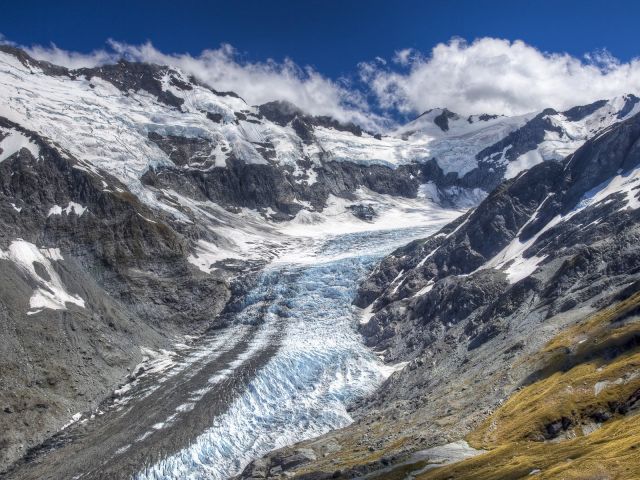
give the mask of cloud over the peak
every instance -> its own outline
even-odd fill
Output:
[[[445,107],[463,114],[486,113],[521,114],[549,107],[561,109],[623,94],[640,91],[640,61],[635,59],[627,63],[621,63],[605,51],[590,54],[580,59],[564,53],[545,53],[523,42],[489,38],[481,38],[471,43],[455,38],[449,42],[437,44],[427,57],[409,49],[398,51],[394,59],[401,68],[393,68],[377,63],[362,63],[360,72],[363,80],[369,87],[382,108],[409,113],[419,113],[432,107]]]
[[[469,43],[459,37],[437,45],[428,53],[411,48],[397,50],[392,58],[376,57],[357,66],[357,74],[350,79],[331,79],[311,67],[299,65],[289,59],[279,62],[272,60],[248,61],[231,46],[225,44],[215,49],[207,49],[196,55],[161,52],[150,43],[131,45],[110,40],[107,48],[85,54],[63,50],[53,45],[48,47],[36,46],[24,48],[35,57],[72,68],[115,62],[120,58],[175,66],[218,89],[235,91],[249,103],[255,105],[274,100],[287,100],[313,115],[329,115],[341,121],[352,121],[372,130],[379,130],[404,114],[410,116],[435,107],[446,107],[461,114],[496,113],[511,115],[537,111],[547,107],[562,109],[628,93],[640,93],[640,59],[623,63],[604,50],[578,58],[565,53],[546,53],[521,41],[513,41],[486,37]]]
[[[328,115],[345,122],[351,121],[374,130],[380,129],[385,120],[371,112],[363,94],[347,85],[346,80],[331,80],[310,67],[301,67],[288,58],[280,63],[269,59],[261,62],[244,62],[232,46],[225,44],[216,49],[206,49],[196,56],[188,54],[166,54],[155,48],[150,42],[140,45],[132,45],[110,40],[107,49],[97,50],[89,54],[65,51],[53,45],[49,47],[35,46],[25,48],[33,57],[71,68],[85,67],[112,62],[124,57],[130,60],[154,63],[176,67],[221,91],[234,91],[243,97],[249,104],[256,105],[275,100],[289,101],[312,115]]]
[[[90,53],[83,53],[64,50],[53,45],[46,47],[36,45],[24,49],[34,58],[44,60],[56,65],[60,65],[72,69],[87,67],[113,62],[117,60],[113,52],[102,50],[96,50]]]

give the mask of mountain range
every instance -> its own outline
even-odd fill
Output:
[[[250,106],[235,92],[221,92],[174,67],[123,61],[93,68],[69,69],[34,59],[21,50],[3,44],[0,49],[0,317],[3,341],[0,350],[0,470],[16,478],[31,478],[20,469],[60,445],[58,433],[81,419],[72,413],[94,411],[181,342],[225,330],[266,267],[288,259],[322,236],[441,223],[438,232],[410,242],[387,255],[362,278],[353,302],[363,343],[395,371],[373,392],[348,405],[352,424],[256,458],[237,472],[241,478],[519,478],[530,474],[551,478],[637,478],[640,473],[634,451],[640,440],[636,414],[640,397],[638,304],[640,284],[639,219],[640,99],[632,93],[559,112],[551,108],[518,117],[487,114],[465,116],[437,107],[390,131],[374,132],[324,116],[314,116],[285,101]]]

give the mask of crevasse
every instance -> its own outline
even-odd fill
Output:
[[[411,229],[343,235],[324,242],[315,253],[319,261],[312,264],[280,263],[266,270],[258,284],[247,296],[246,306],[236,315],[235,321],[242,323],[262,322],[262,342],[279,342],[279,350],[237,396],[225,413],[214,419],[213,424],[182,450],[142,470],[135,476],[136,480],[181,478],[188,479],[223,479],[238,473],[252,460],[272,450],[349,424],[352,420],[346,408],[351,401],[372,391],[388,376],[390,369],[363,345],[356,329],[358,321],[355,308],[351,305],[358,281],[382,254],[416,237],[430,233],[424,230]]]

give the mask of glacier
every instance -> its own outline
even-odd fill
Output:
[[[249,348],[243,357],[210,381],[213,389],[228,376],[234,374],[234,369],[269,342],[278,344],[277,352],[256,374],[225,412],[213,420],[212,425],[181,450],[142,470],[135,476],[135,480],[180,478],[191,479],[223,479],[241,472],[248,462],[272,450],[348,425],[352,420],[346,408],[351,402],[373,391],[394,370],[364,346],[357,330],[360,309],[351,305],[358,280],[366,274],[383,254],[408,241],[433,233],[439,225],[423,228],[408,228],[351,233],[327,238],[314,245],[314,263],[294,261],[306,255],[291,255],[293,261],[275,263],[263,272],[257,286],[249,292],[235,321],[241,324],[260,322],[260,332],[254,339],[255,348]]]

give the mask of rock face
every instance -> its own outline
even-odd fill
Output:
[[[21,148],[0,163],[0,262],[2,266],[0,308],[3,344],[0,350],[0,361],[3,366],[0,381],[0,428],[3,432],[0,466],[26,453],[26,449],[53,434],[77,412],[93,409],[142,359],[141,346],[155,350],[167,347],[178,333],[196,333],[213,325],[215,314],[222,309],[229,295],[224,279],[205,274],[187,261],[189,243],[186,237],[124,189],[120,182],[104,173],[98,175],[80,168],[77,159],[62,155],[45,139],[2,118],[0,126],[6,136],[22,137],[30,148]]]
[[[331,478],[331,473],[340,470],[338,478],[354,478],[373,471],[385,472],[393,465],[406,469],[409,452],[454,441],[477,429],[486,416],[521,388],[546,379],[550,372],[567,371],[585,359],[616,358],[637,352],[637,335],[586,353],[578,353],[582,341],[589,345],[591,335],[585,319],[598,319],[602,309],[621,309],[615,305],[636,299],[640,277],[640,115],[636,115],[592,139],[562,162],[545,162],[501,184],[478,206],[431,237],[411,243],[388,256],[361,285],[355,304],[370,311],[372,316],[360,329],[368,344],[388,362],[407,366],[391,376],[378,392],[352,409],[357,421],[349,427],[292,447],[312,449],[317,455],[332,444],[332,453],[287,472],[299,478]],[[572,402],[554,418],[551,413],[527,434],[541,438],[556,438],[578,427],[579,414],[570,414]],[[626,415],[627,411],[602,414],[602,408],[586,406],[587,421],[607,422],[613,415]],[[639,323],[633,304],[617,316],[626,319],[617,327],[624,331]],[[569,347],[559,348],[557,355],[568,357],[557,366],[546,351],[551,340],[570,343]],[[490,419],[481,434],[474,433],[482,444],[492,430]],[[636,397],[624,394],[610,405],[625,405]],[[632,380],[617,380],[623,384],[632,390]],[[472,471],[459,478],[474,478]],[[542,409],[544,405],[534,404],[530,408]],[[382,472],[373,478],[386,478]],[[590,401],[597,404],[597,395]]]
[[[144,183],[157,189],[171,189],[183,195],[211,201],[229,208],[242,207],[253,209],[261,209],[270,208],[279,214],[275,218],[282,220],[290,220],[307,205],[311,205],[312,211],[322,211],[326,205],[330,195],[355,198],[356,191],[363,187],[375,193],[416,198],[420,184],[430,181],[429,171],[424,166],[416,165],[401,166],[394,170],[380,165],[365,166],[346,162],[328,162],[314,170],[315,181],[311,186],[290,181],[287,171],[268,165],[248,165],[236,159],[228,160],[226,168],[217,168],[206,171],[193,170],[182,172],[172,168],[150,170],[141,178]],[[442,196],[447,199],[453,194],[443,190]]]
[[[349,206],[353,215],[362,220],[371,221],[376,215],[375,209],[371,205],[360,204],[356,205]]]
[[[328,116],[313,116],[307,115],[301,110],[291,103],[282,101],[274,101],[259,106],[258,111],[265,118],[281,126],[285,126],[297,119],[298,129],[302,131],[308,131],[312,134],[313,127],[319,127],[332,128],[338,131],[348,132],[358,137],[362,137],[363,133],[362,128],[352,123],[342,123]]]
[[[614,291],[636,281],[636,266],[640,260],[635,244],[637,236],[640,150],[640,117],[635,116],[586,144],[562,163],[544,163],[503,184],[474,210],[429,239],[415,242],[387,257],[373,275],[362,284],[356,303],[363,308],[371,304],[376,315],[361,329],[369,344],[385,352],[388,361],[408,360],[424,354],[436,340],[460,324],[455,343],[474,350],[494,338],[508,339],[514,323],[524,322],[535,310],[544,320],[592,301],[604,291]]]

